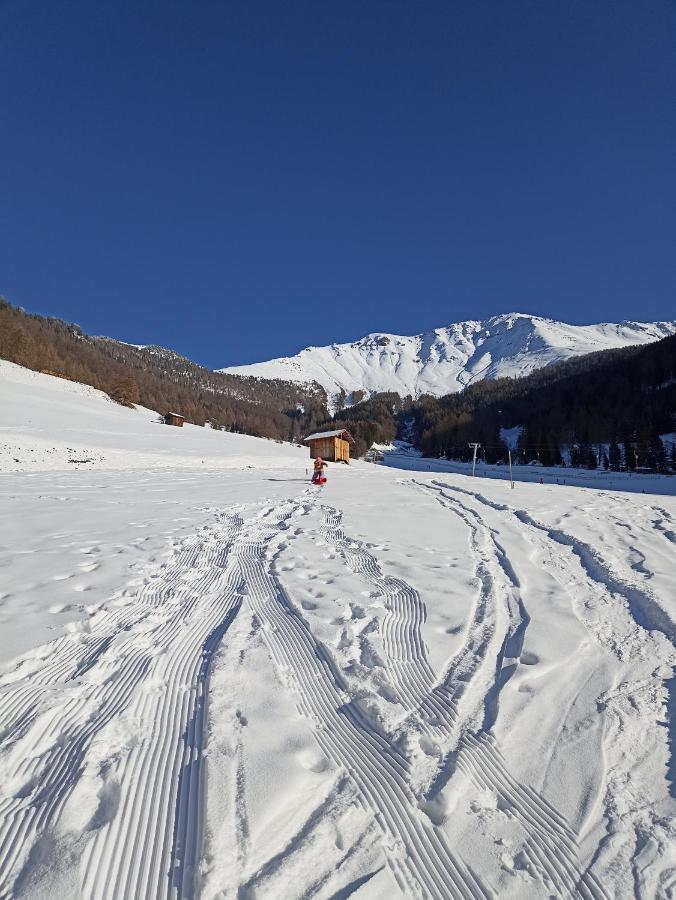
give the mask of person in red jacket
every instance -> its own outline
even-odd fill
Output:
[[[328,464],[320,457],[314,459],[314,470],[312,480],[313,484],[324,484],[326,481],[326,476],[324,471]]]

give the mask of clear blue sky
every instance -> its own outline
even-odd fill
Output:
[[[280,0],[0,0],[0,293],[27,309],[76,321],[89,332],[169,346],[213,367],[291,354],[303,346],[355,339],[374,329],[411,334],[457,320],[517,310],[578,322],[676,318],[676,2],[672,0],[441,0],[437,2]]]

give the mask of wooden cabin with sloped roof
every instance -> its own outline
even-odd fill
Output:
[[[327,461],[350,463],[350,444],[354,443],[354,439],[346,429],[322,432],[312,434],[305,438],[304,443],[309,445],[311,458],[315,459],[319,457]]]

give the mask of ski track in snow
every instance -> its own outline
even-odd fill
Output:
[[[383,595],[387,612],[382,625],[382,636],[386,659],[394,687],[409,709],[415,708],[424,701],[434,680],[434,674],[427,658],[427,651],[421,636],[421,628],[426,616],[426,609],[417,591],[400,579],[384,576],[375,557],[356,542],[346,538],[342,526],[342,515],[335,510],[326,507],[321,532],[326,541],[337,550],[353,573],[362,577]]]
[[[527,840],[526,858],[545,884],[559,895],[601,899],[608,896],[594,875],[579,868],[576,835],[562,815],[529,785],[521,785],[510,774],[490,730],[474,731],[471,727],[477,705],[485,710],[485,719],[495,720],[500,689],[508,678],[506,662],[518,658],[529,618],[517,593],[518,581],[498,543],[475,511],[438,492],[436,498],[458,515],[468,528],[480,591],[461,649],[451,660],[441,678],[436,679],[427,659],[419,628],[425,619],[425,608],[417,592],[402,580],[383,575],[378,561],[359,543],[344,536],[340,513],[326,508],[323,531],[326,540],[342,554],[350,570],[365,577],[385,598],[387,613],[383,622],[382,635],[392,679],[409,716],[413,712],[426,734],[435,736],[447,758],[453,752],[456,765],[473,779],[477,786],[496,793],[503,808],[520,824]],[[474,706],[464,718],[458,708],[465,691],[474,695]],[[435,786],[436,794],[453,772],[452,767]],[[408,684],[417,686],[415,692],[404,688]]]
[[[384,850],[395,878],[406,894],[425,897],[481,898],[489,894],[472,872],[452,853],[440,831],[423,820],[407,781],[406,760],[370,723],[349,697],[343,680],[325,648],[315,639],[308,625],[288,597],[283,587],[266,563],[267,550],[272,535],[263,527],[257,540],[251,539],[235,548],[245,577],[248,600],[263,626],[263,634],[276,665],[296,689],[299,708],[314,723],[316,740],[327,756],[350,773],[366,808],[372,812],[384,835]]]
[[[651,590],[644,557],[613,571],[599,552],[560,529],[546,526],[528,513],[489,500],[481,494],[442,482],[403,482],[441,505],[466,528],[477,588],[458,652],[435,674],[421,633],[427,613],[421,594],[402,579],[389,576],[364,543],[346,536],[340,511],[324,505],[321,535],[355,576],[368,582],[385,601],[381,628],[385,668],[403,712],[391,734],[375,726],[352,695],[330,650],[317,637],[276,573],[275,562],[293,519],[301,520],[315,509],[318,495],[312,490],[263,509],[245,522],[240,508],[216,514],[216,522],[175,546],[169,560],[90,615],[88,632],[65,635],[17,661],[0,679],[0,784],[0,897],[13,897],[25,887],[42,842],[64,840],[77,805],[79,783],[89,785],[97,803],[80,812],[85,839],[80,852],[81,891],[88,899],[191,897],[199,893],[205,790],[204,754],[212,660],[243,602],[249,605],[281,680],[289,687],[321,750],[352,782],[361,803],[381,833],[383,854],[404,896],[475,899],[491,896],[491,890],[451,847],[434,817],[434,799],[458,772],[498,798],[499,806],[521,830],[528,869],[552,895],[603,900],[610,896],[591,869],[580,866],[577,832],[543,795],[511,774],[492,729],[499,713],[501,692],[520,665],[529,616],[518,576],[489,521],[497,516],[531,543],[564,587],[573,583],[595,602],[573,604],[577,616],[605,650],[621,659],[629,653],[653,653],[666,665],[670,659],[666,640],[648,639],[648,629],[673,638],[673,625]],[[437,775],[424,796],[415,792],[410,759],[399,749],[402,732],[410,727],[440,760]],[[603,619],[603,607],[624,602],[635,627],[618,634]],[[645,511],[646,521],[672,542],[669,513],[655,506]],[[279,864],[274,856],[242,885],[246,893]],[[624,778],[629,751],[611,759],[608,780]],[[622,700],[610,695],[603,702],[617,710],[621,743]],[[638,885],[641,879],[629,847],[624,855]],[[607,804],[606,817],[613,824],[623,812]],[[634,704],[645,703],[638,688],[630,692]],[[359,840],[345,854],[359,854]],[[592,862],[604,860],[603,845]]]
[[[611,712],[611,736],[607,742],[609,759],[607,777],[609,788],[605,801],[608,836],[597,851],[594,862],[602,861],[608,848],[618,846],[622,832],[624,845],[622,861],[633,875],[637,897],[645,895],[641,869],[637,859],[642,834],[651,827],[670,829],[668,821],[652,816],[646,824],[643,802],[625,787],[631,782],[636,749],[632,730],[626,727],[629,721],[653,722],[654,740],[659,741],[662,686],[676,660],[673,648],[673,622],[646,585],[635,577],[635,566],[607,562],[599,551],[559,528],[550,527],[536,520],[531,514],[488,499],[479,491],[466,489],[435,480],[431,485],[417,485],[423,490],[434,491],[443,504],[456,504],[480,519],[479,513],[465,499],[479,504],[483,509],[511,519],[525,540],[536,546],[542,561],[571,597],[573,607],[586,628],[604,650],[621,660],[643,660],[644,677],[598,699],[599,704]],[[460,754],[459,763],[475,768],[477,759]],[[557,545],[567,547],[577,562],[557,551]],[[595,889],[601,890],[598,880],[591,875]],[[666,520],[670,518],[665,510],[658,511]],[[526,852],[532,857],[532,843]],[[624,616],[617,614],[624,607]]]
[[[480,898],[488,894],[473,874],[451,853],[441,833],[425,820],[408,785],[405,760],[351,703],[340,675],[271,572],[270,547],[293,514],[305,511],[303,504],[289,502],[265,511],[247,527],[237,517],[204,531],[181,546],[170,563],[135,594],[118,598],[119,608],[95,614],[87,640],[66,637],[42,649],[42,665],[36,669],[25,659],[7,678],[0,699],[0,711],[9,749],[2,759],[3,781],[12,787],[3,800],[0,839],[0,882],[7,897],[21,884],[29,856],[46,834],[53,832],[78,780],[89,775],[97,782],[99,805],[86,825],[92,836],[81,855],[82,894],[91,898],[193,896],[200,848],[202,773],[200,764],[210,660],[244,596],[262,625],[264,638],[283,677],[297,690],[298,706],[313,724],[317,741],[325,753],[352,776],[363,803],[383,830],[385,854],[403,891],[426,897]],[[108,754],[95,740],[115,718],[128,724],[127,740]],[[52,705],[50,689],[58,688],[62,703]]]
[[[91,773],[99,790],[100,803],[87,826],[93,833],[82,858],[82,889],[85,897],[144,897],[168,895],[170,881],[180,896],[190,894],[199,841],[200,750],[204,725],[206,689],[211,655],[238,608],[239,596],[227,562],[227,548],[241,527],[241,519],[223,517],[221,522],[179,545],[171,560],[132,595],[125,591],[108,609],[94,614],[87,639],[65,637],[42,649],[42,666],[14,687],[11,682],[0,694],[0,718],[9,748],[0,763],[4,783],[12,785],[0,807],[0,886],[20,882],[27,854],[58,821],[78,779]],[[117,718],[128,720],[127,746],[107,759],[102,747],[96,747],[95,772],[87,773],[87,755],[107,725]],[[14,674],[19,677],[26,662]]]

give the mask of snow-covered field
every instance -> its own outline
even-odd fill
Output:
[[[604,491],[618,491],[633,493],[668,495],[676,495],[676,476],[668,474],[605,471],[602,467],[595,470],[576,468],[568,466],[547,466],[530,463],[514,465],[511,471],[511,477],[515,484],[522,482],[542,484],[550,486],[572,486],[593,488],[602,498]],[[473,466],[471,462],[426,458],[404,441],[396,441],[389,445],[373,445],[383,453],[383,464],[395,468],[427,473],[472,475]],[[506,463],[488,464],[478,458],[475,469],[475,477],[481,479],[493,479],[510,483],[510,469]],[[671,435],[662,437],[668,445],[672,441]]]
[[[2,363],[0,381],[0,897],[65,898],[190,897],[217,898],[432,898],[670,897],[676,889],[673,740],[674,578],[676,567],[676,503],[669,478],[650,482],[650,494],[522,482],[512,491],[504,478],[469,478],[462,472],[426,470],[411,456],[407,468],[362,464],[331,468],[325,489],[308,485],[306,451],[241,436],[157,425],[150,411],[121,409],[93,390]]]

